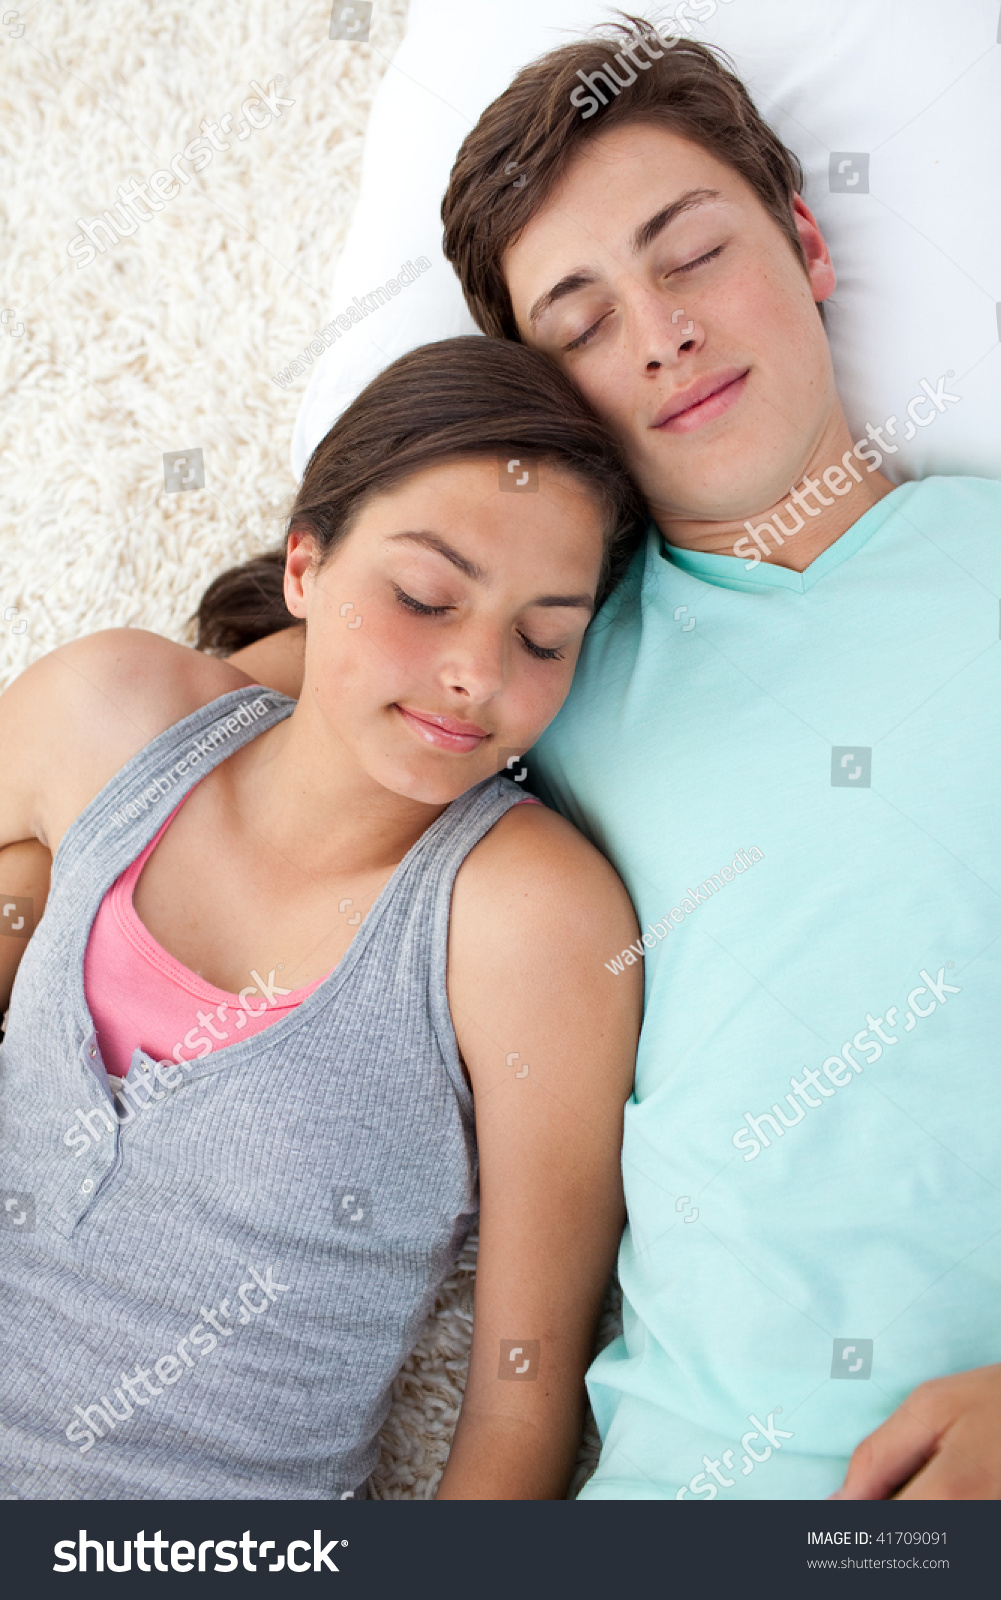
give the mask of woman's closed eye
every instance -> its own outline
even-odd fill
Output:
[[[538,646],[525,635],[519,632],[519,636],[531,654],[540,659],[551,660],[564,660],[563,652],[558,649]]]
[[[394,584],[393,586],[398,602],[407,609],[419,615],[440,615],[452,609],[451,605],[428,605],[418,600],[401,589],[398,585]]]
[[[422,616],[435,616],[442,615],[455,608],[450,605],[428,605],[411,596],[398,585],[393,585],[398,602],[412,613]],[[539,646],[519,629],[518,636],[528,651],[538,659],[549,660],[564,660],[562,649]]]

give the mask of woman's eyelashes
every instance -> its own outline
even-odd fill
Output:
[[[455,608],[451,605],[430,605],[423,603],[394,583],[393,587],[397,600],[405,609],[419,616],[439,616]],[[563,650],[553,647],[541,647],[519,630],[517,635],[528,651],[538,659],[549,660],[564,660]]]
[[[563,652],[558,649],[538,646],[525,635],[519,632],[519,636],[531,654],[540,659],[549,660],[564,660]]]
[[[401,589],[398,585],[394,584],[393,586],[398,602],[407,609],[419,615],[441,615],[453,608],[449,605],[428,605],[418,600]]]

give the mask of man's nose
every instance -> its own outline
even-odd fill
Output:
[[[638,293],[629,309],[633,347],[639,364],[648,372],[657,372],[663,367],[673,366],[682,355],[696,351],[705,343],[705,331],[695,316],[673,297],[649,288]]]

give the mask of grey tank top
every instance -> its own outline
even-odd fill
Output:
[[[456,872],[470,850],[522,795],[506,777],[487,779],[450,805],[402,860],[332,974],[297,1008],[263,1032],[170,1071],[137,1050],[129,1070],[132,1114],[118,1116],[85,997],[82,962],[91,925],[104,895],[200,777],[293,710],[293,701],[267,690],[228,693],[160,735],[118,773],[69,828],[54,859],[49,900],[16,978],[0,1061],[0,1497],[110,1499],[323,1499],[356,1493],[373,1467],[392,1380],[419,1332],[476,1211],[477,1177],[472,1108],[447,1004],[446,963],[451,893]]]

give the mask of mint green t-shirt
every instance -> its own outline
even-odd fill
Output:
[[[623,1170],[629,1218],[620,1253],[625,1332],[592,1365],[587,1384],[604,1443],[600,1463],[582,1498],[824,1498],[840,1484],[852,1449],[922,1381],[1001,1360],[1001,483],[939,478],[898,487],[803,572],[668,548],[655,528],[588,634],[569,701],[527,761],[537,790],[589,835],[618,869],[636,908],[644,939],[629,952],[608,948],[609,973],[644,959],[646,1006],[634,1088],[625,1116]]]

